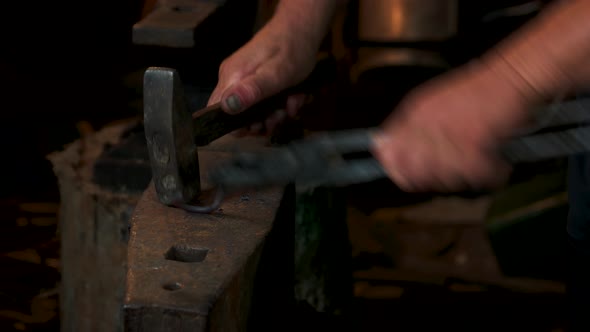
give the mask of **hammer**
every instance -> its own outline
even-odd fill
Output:
[[[152,173],[152,177],[158,198],[163,204],[188,209],[188,203],[196,197],[201,191],[197,146],[203,146],[233,131],[255,122],[265,119],[272,111],[276,110],[279,102],[284,102],[287,94],[294,90],[300,92],[309,91],[323,79],[329,73],[319,71],[317,65],[315,70],[303,83],[292,89],[267,99],[245,111],[234,115],[224,112],[219,103],[192,113],[188,109],[179,75],[176,70],[169,68],[149,67],[144,74],[144,127]],[[192,212],[209,212],[198,210]]]

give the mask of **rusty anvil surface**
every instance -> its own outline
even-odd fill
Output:
[[[133,214],[128,254],[127,282],[124,309],[125,331],[246,331],[252,295],[260,258],[268,235],[272,228],[284,193],[284,188],[274,188],[261,191],[250,191],[225,200],[218,211],[211,214],[192,214],[183,210],[166,206],[159,201],[152,183],[142,196]],[[202,182],[205,190],[208,185],[206,181],[207,171],[218,162],[231,157],[227,146],[213,144],[198,150]]]

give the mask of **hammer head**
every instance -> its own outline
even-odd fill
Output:
[[[199,166],[196,146],[194,140],[192,117],[188,109],[179,75],[174,69],[151,67],[144,73],[144,127],[155,189],[161,202],[167,205],[173,205],[187,202],[194,198],[200,190]]]

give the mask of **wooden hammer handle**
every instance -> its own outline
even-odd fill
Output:
[[[256,122],[262,122],[270,115],[277,110],[284,107],[288,96],[297,93],[305,93],[310,94],[317,90],[336,76],[336,66],[331,58],[329,58],[318,63],[312,73],[301,83],[276,95],[270,97],[256,104],[244,111],[236,114],[231,114],[224,112],[219,103],[209,106],[193,113],[193,132],[195,135],[195,142],[197,146],[204,146],[221,137],[231,132],[249,125]]]

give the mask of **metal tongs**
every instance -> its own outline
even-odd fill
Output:
[[[369,182],[386,177],[384,169],[369,152],[372,142],[371,138],[378,128],[368,128],[322,133],[307,139],[297,141],[272,151],[264,153],[240,153],[228,162],[220,165],[211,171],[209,180],[225,194],[246,189],[267,187],[295,183],[299,186],[306,187],[330,186],[337,187]],[[500,151],[509,163],[521,163],[536,162],[590,151],[590,98],[555,103],[538,111],[536,124],[524,134],[512,139]]]
[[[307,139],[294,142],[270,152],[260,154],[254,153],[239,153],[227,163],[219,166],[210,172],[210,179],[212,183],[229,191],[239,190],[247,188],[257,188],[294,183],[306,187],[329,186],[345,186],[358,183],[368,182],[386,176],[385,172],[376,159],[369,155],[357,156],[369,151],[373,129],[358,129],[351,130],[323,133]]]

